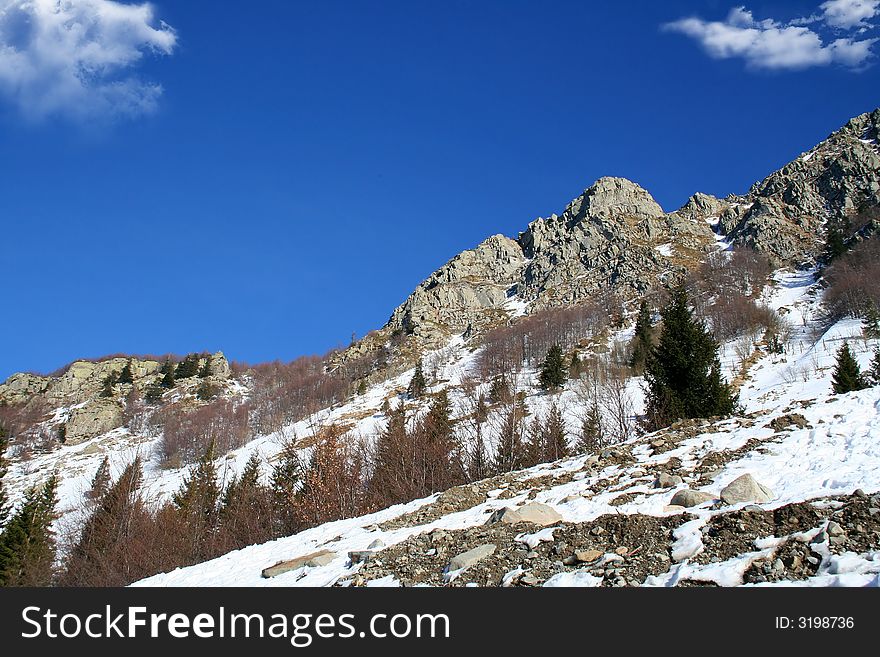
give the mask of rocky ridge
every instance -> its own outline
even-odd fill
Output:
[[[567,206],[562,214],[534,220],[515,240],[497,234],[473,249],[461,253],[431,275],[395,310],[384,329],[413,335],[432,347],[456,333],[470,334],[509,318],[512,313],[581,302],[611,291],[630,299],[653,287],[673,285],[704,260],[706,252],[715,248],[717,231],[732,243],[751,247],[767,255],[775,266],[796,265],[815,260],[821,251],[823,226],[829,219],[842,218],[868,206],[880,205],[880,109],[856,117],[808,152],[754,185],[747,194],[720,199],[698,192],[682,208],[667,214],[644,188],[624,178],[601,178]]]

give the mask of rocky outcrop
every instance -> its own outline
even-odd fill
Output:
[[[68,418],[64,425],[64,443],[68,445],[74,445],[105,433],[122,425],[123,408],[119,402],[109,399],[95,399],[71,410]]]
[[[880,204],[880,143],[878,139],[879,109],[853,119],[814,148],[754,185],[738,206],[721,215],[722,228],[734,242],[750,246],[767,254],[778,265],[790,265],[812,260],[820,253],[822,244],[822,226],[830,218],[844,217],[864,206]]]
[[[434,273],[394,312],[387,325],[393,330],[402,330],[429,340],[452,331],[465,331],[472,323],[483,324],[502,314],[518,276],[525,263],[525,257],[517,242],[501,235],[494,235],[472,250],[464,251]]]
[[[121,357],[97,361],[75,361],[56,376],[38,376],[30,374],[14,374],[0,386],[0,404],[24,405],[35,410],[34,417],[42,415],[38,421],[58,432],[67,444],[77,444],[122,426],[125,398],[133,389],[143,394],[147,388],[158,380],[162,363],[155,360]],[[229,364],[222,352],[200,358],[198,363],[199,371],[208,361],[211,373],[208,381],[219,386],[232,375]],[[109,398],[103,396],[104,381],[109,377],[117,377],[128,364],[131,368],[133,383],[115,385]],[[70,409],[50,421],[38,409],[59,409],[65,407]],[[200,379],[195,378],[179,380],[179,388],[192,390],[193,395]]]
[[[633,182],[620,178],[602,178],[571,203],[561,215],[534,221],[518,240],[529,262],[517,286],[517,295],[539,307],[574,303],[594,296],[602,290],[613,289],[626,295],[643,293],[652,286],[668,281],[685,272],[688,264],[695,264],[715,239],[707,223],[675,214],[666,215],[648,192]]]
[[[414,335],[436,345],[451,334],[480,329],[508,318],[509,312],[530,303],[533,309],[583,301],[608,288],[635,295],[682,274],[702,258],[715,239],[704,216],[722,202],[705,195],[696,195],[689,206],[677,213],[667,214],[644,188],[624,178],[602,178],[567,206],[563,214],[534,220],[516,241],[497,234],[474,249],[462,253],[431,275],[393,314],[385,328]]]
[[[452,334],[482,329],[508,317],[510,312],[573,304],[611,290],[625,297],[635,297],[656,286],[670,286],[705,259],[705,253],[715,245],[715,229],[736,244],[751,247],[766,254],[776,266],[794,265],[817,258],[823,243],[823,226],[829,218],[844,216],[868,204],[880,205],[880,110],[857,117],[807,153],[754,185],[748,194],[721,199],[702,193],[694,194],[682,208],[667,214],[645,189],[624,178],[603,177],[567,206],[562,214],[534,220],[515,241],[496,234],[475,249],[461,253],[433,274],[394,312],[385,328],[390,332],[403,331],[422,339],[426,346],[435,346]]]

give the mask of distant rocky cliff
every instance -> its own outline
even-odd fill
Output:
[[[393,313],[385,329],[412,334],[429,345],[437,345],[452,334],[485,328],[527,304],[532,309],[576,303],[610,290],[631,298],[655,286],[672,284],[705,259],[705,253],[715,247],[716,231],[735,244],[751,247],[767,255],[775,266],[795,266],[814,261],[821,251],[826,220],[846,216],[867,205],[880,205],[880,109],[853,119],[808,152],[753,186],[747,194],[720,199],[698,192],[676,212],[666,213],[643,187],[623,178],[601,178],[567,206],[562,214],[534,220],[516,240],[495,234],[472,250],[462,252],[430,276]]]

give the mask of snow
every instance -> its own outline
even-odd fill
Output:
[[[503,487],[490,491],[483,502],[418,526],[384,530],[377,526],[434,502],[436,495],[360,517],[333,522],[264,544],[243,548],[208,562],[145,579],[136,586],[310,586],[347,585],[362,566],[348,562],[347,552],[364,550],[378,538],[389,548],[416,534],[438,529],[457,530],[483,525],[491,511],[534,501],[553,506],[567,522],[587,522],[606,514],[639,514],[662,517],[682,512],[667,507],[675,489],[656,490],[644,470],[677,457],[684,468],[692,467],[710,452],[740,449],[753,440],[760,446],[723,465],[711,480],[698,483],[700,488],[716,495],[734,478],[748,472],[775,493],[765,508],[853,492],[857,487],[869,493],[880,490],[880,386],[839,396],[831,393],[831,372],[838,347],[846,340],[865,369],[879,341],[862,339],[860,322],[847,319],[825,328],[821,319],[821,290],[814,271],[778,271],[760,298],[789,322],[790,332],[783,354],[764,354],[751,367],[740,391],[740,403],[755,422],[722,421],[656,455],[642,442],[632,449],[636,462],[584,472],[584,455],[525,470],[515,476],[521,480],[547,476],[550,482],[540,490],[505,497]],[[145,458],[145,488],[151,501],[164,500],[181,485],[186,469],[162,469],[157,452],[158,436],[138,437],[123,429],[101,437],[12,464],[7,482],[14,497],[55,470],[61,474],[61,510],[69,523],[102,458],[109,455],[114,476],[138,453]],[[413,373],[411,369],[334,408],[325,409],[276,433],[261,436],[221,459],[223,477],[239,471],[254,452],[269,460],[278,453],[285,438],[310,435],[312,426],[343,420],[354,425],[350,435],[369,437],[383,428],[386,420],[379,410],[384,399],[406,387]],[[754,545],[756,550],[721,563],[701,565],[690,562],[703,549],[700,530],[716,511],[705,505],[687,511],[696,516],[674,531],[673,564],[665,575],[648,578],[645,586],[669,586],[682,579],[712,581],[725,586],[739,584],[750,563],[773,550],[772,540]],[[810,580],[788,584],[811,586],[877,586],[880,581],[880,553],[825,555],[818,574]],[[561,405],[571,434],[579,427],[584,401],[573,384],[557,396],[538,391],[535,370],[525,368],[517,381],[532,414],[544,414],[555,400]],[[438,350],[425,354],[424,362],[436,364],[438,378],[453,386],[477,366],[478,352],[472,352],[459,335]],[[322,549],[332,550],[338,557],[325,566],[299,569],[267,580],[260,576],[265,567]],[[776,433],[766,425],[774,418],[787,413],[803,414],[808,426]],[[559,574],[547,582],[548,586],[594,586],[593,576],[577,571]],[[644,406],[643,380],[632,377],[626,386],[633,403],[632,423]],[[553,540],[553,527],[516,537],[530,547]],[[727,376],[739,369],[733,342],[722,345],[722,361]],[[526,303],[512,296],[504,307],[514,315],[526,312]],[[609,336],[607,347],[632,335],[631,328]],[[464,407],[461,393],[453,389],[449,395],[457,413]],[[368,583],[372,586],[398,586],[394,577]],[[512,570],[505,578],[510,584],[522,573]],[[622,504],[611,504],[624,493],[632,497]],[[721,235],[718,248],[728,248]],[[695,486],[686,480],[680,488]]]

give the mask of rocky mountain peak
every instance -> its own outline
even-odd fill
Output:
[[[655,219],[662,217],[665,213],[649,192],[634,182],[621,177],[603,177],[598,180],[568,206],[565,213],[580,218],[604,219],[614,217],[629,217],[643,219]]]

